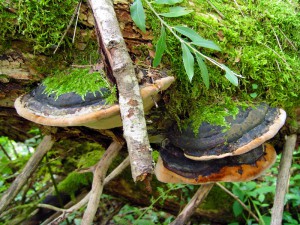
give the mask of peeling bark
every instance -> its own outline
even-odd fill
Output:
[[[134,181],[143,181],[147,175],[153,173],[151,150],[147,133],[146,124],[144,116],[143,106],[138,83],[135,73],[134,67],[129,55],[121,32],[119,26],[113,6],[112,0],[103,0],[99,1],[91,0],[89,2],[94,14],[96,30],[99,36],[99,43],[106,58],[109,69],[108,72],[111,71],[116,80],[119,93],[119,102],[122,120],[123,124],[124,136],[126,140],[130,158],[132,175]]]

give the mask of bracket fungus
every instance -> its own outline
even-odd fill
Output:
[[[260,146],[244,154],[240,155],[205,161],[197,161],[186,158],[182,150],[170,144],[161,148],[159,158],[155,170],[156,176],[159,181],[167,183],[179,183],[196,184],[218,182],[222,181],[225,182],[237,182],[248,181],[256,178],[259,176],[275,162],[276,158],[276,152],[272,145],[266,144]]]
[[[62,127],[71,126],[84,126],[96,129],[108,129],[116,127],[121,127],[122,123],[120,113],[120,109],[118,104],[108,105],[105,104],[105,96],[109,90],[105,89],[101,89],[99,92],[93,93],[88,93],[84,100],[78,95],[73,92],[60,95],[56,100],[54,96],[45,94],[43,86],[39,86],[35,90],[16,99],[15,103],[15,107],[19,115],[29,120],[39,124],[50,126],[58,126]],[[174,77],[170,76],[154,80],[154,84],[144,84],[140,86],[140,91],[144,106],[146,112],[151,109],[154,105],[160,98],[160,92],[166,90],[174,81]]]
[[[167,137],[173,145],[182,149],[186,157],[195,160],[208,160],[243,154],[259,146],[276,135],[280,128],[284,125],[286,117],[286,112],[282,109],[274,108],[270,107],[266,104],[261,104],[254,108],[249,108],[245,110],[239,110],[239,113],[235,117],[231,116],[225,118],[226,121],[231,127],[224,132],[225,127],[221,126],[212,125],[208,123],[203,123],[199,128],[198,133],[196,136],[191,127],[189,127],[181,132],[177,126],[173,126]]]

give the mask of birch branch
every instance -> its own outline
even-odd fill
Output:
[[[40,162],[44,156],[52,147],[55,141],[54,140],[51,135],[46,135],[38,146],[35,152],[26,164],[22,171],[16,178],[13,182],[10,187],[3,195],[0,201],[0,212],[3,212],[8,205],[12,202],[16,195],[17,195],[33,173],[37,168]]]
[[[214,183],[208,183],[210,184],[205,184],[201,185],[201,186],[194,195],[193,197],[180,213],[177,217],[170,225],[181,225],[186,223],[194,213],[198,206],[201,204],[208,194],[213,186],[214,186]]]
[[[62,221],[71,213],[79,209],[84,206],[90,201],[93,192],[93,190],[96,195],[100,190],[100,196],[103,189],[104,184],[105,185],[117,176],[129,165],[129,161],[128,157],[121,163],[106,177],[105,178],[103,182],[102,183],[100,178],[101,185],[96,183],[99,182],[99,177],[103,175],[103,173],[105,177],[107,171],[106,167],[109,167],[110,164],[113,159],[119,151],[122,146],[121,144],[117,142],[113,142],[107,150],[108,153],[105,153],[97,165],[95,170],[94,175],[92,190],[87,194],[78,202],[74,205],[67,209],[57,208],[56,211],[62,212],[62,215],[59,216],[53,220],[49,220],[52,222],[48,222],[45,224],[56,224]],[[92,205],[95,207],[98,207],[98,203]],[[91,219],[92,221],[94,216],[93,215]],[[94,182],[96,186],[94,188]],[[43,207],[46,205],[40,205]],[[85,222],[88,224],[89,221]],[[99,195],[99,199],[100,201],[100,197]],[[82,224],[84,224],[83,222],[82,220]]]
[[[94,216],[95,216],[103,189],[104,185],[104,181],[106,174],[107,171],[113,159],[115,158],[122,147],[122,144],[121,144],[117,142],[112,142],[108,149],[105,152],[95,169],[93,179],[92,188],[88,204],[83,216],[81,225],[88,225],[92,224]]]
[[[286,138],[286,140],[282,154],[280,162],[278,178],[277,177],[276,191],[274,200],[274,204],[272,210],[271,225],[280,225],[282,224],[282,220],[284,204],[284,198],[287,191],[289,178],[289,171],[291,166],[293,150],[295,149],[296,142],[297,138],[297,134],[292,134]]]
[[[119,26],[113,6],[113,2],[110,0],[89,0],[89,3],[92,9],[95,20],[95,24],[99,43],[105,56],[108,69],[108,73],[111,72],[116,80],[119,93],[119,101],[124,133],[124,137],[126,141],[130,159],[132,176],[134,181],[141,181],[145,179],[147,175],[153,173],[151,150],[147,133],[146,124],[144,116],[143,103],[140,95],[140,91],[133,64],[129,55],[121,32]]]

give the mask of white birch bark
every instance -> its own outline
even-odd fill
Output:
[[[132,175],[134,181],[143,181],[147,175],[153,173],[151,150],[147,133],[146,124],[144,116],[143,105],[137,80],[133,64],[129,55],[121,32],[119,26],[113,6],[113,2],[110,0],[89,0],[89,2],[93,12],[99,41],[99,43],[111,69],[113,76],[115,77],[119,93],[119,102],[123,126],[125,140],[126,140],[129,153]]]

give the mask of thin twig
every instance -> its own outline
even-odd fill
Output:
[[[239,5],[236,0],[234,0],[234,2],[238,8],[243,17],[245,17],[245,16],[242,11],[240,6]]]
[[[5,149],[2,145],[3,144],[0,144],[0,148],[9,160],[9,161],[13,160],[11,158]]]
[[[112,142],[112,143],[106,151],[99,162],[95,169],[93,179],[92,188],[88,204],[83,216],[81,225],[88,225],[92,224],[93,219],[96,213],[99,203],[101,194],[102,194],[106,173],[112,161],[117,155],[122,146],[123,145],[117,142]]]
[[[259,224],[259,219],[245,204],[235,195],[222,185],[220,183],[216,183],[218,186],[228,194],[238,202],[239,202],[239,204],[254,218]]]
[[[38,203],[37,207],[49,209],[56,211],[62,212],[66,210],[63,209],[49,204],[41,204],[43,203],[39,204]]]
[[[289,180],[290,175],[289,172],[291,165],[292,161],[293,151],[295,148],[297,138],[297,134],[293,134],[289,136],[287,136],[280,162],[279,170],[276,187],[276,191],[274,200],[274,204],[272,210],[271,225],[280,225],[282,224],[282,220],[284,204],[284,198],[287,191]]]
[[[68,214],[69,214],[80,209],[82,207],[88,203],[92,191],[91,191],[77,203],[71,207],[67,209],[62,209],[58,210],[63,212],[64,213],[49,223],[49,225],[54,224],[58,224],[56,223],[60,222],[66,218]],[[124,161],[110,173],[104,180],[103,184],[105,185],[110,181],[117,176],[129,165],[129,161],[128,158],[130,157],[127,157],[127,158],[123,160]]]
[[[77,26],[79,15],[80,10],[82,1],[81,2],[80,0],[79,7],[77,7],[76,16],[77,14],[75,25],[73,36],[72,41],[73,45],[74,44],[76,33]]]
[[[79,2],[76,7],[74,12],[66,29],[57,46],[56,47],[56,48],[53,53],[54,54],[55,54],[61,44],[61,43],[66,35],[72,24],[76,14],[78,8],[81,2]]]
[[[13,182],[8,190],[3,194],[1,199],[0,202],[0,214],[9,205],[25,184],[36,169],[44,156],[52,147],[55,141],[54,140],[51,135],[46,135],[38,146],[35,152],[31,157],[20,174],[19,174]]]
[[[272,51],[281,59],[288,65],[287,61],[278,53],[266,44],[263,43],[261,44],[268,48]]]
[[[283,53],[283,51],[282,46],[278,37],[276,33],[274,28],[273,27],[272,25],[271,27],[277,41],[279,47],[282,53]]]
[[[276,63],[279,71],[281,72],[281,69],[279,64],[277,60],[275,60]]]
[[[201,186],[194,195],[193,197],[189,202],[184,208],[182,211],[177,217],[170,225],[181,225],[186,223],[193,214],[199,205],[201,204],[208,194],[213,186],[214,186],[214,183],[208,183],[210,184],[205,184],[201,185]]]
[[[219,14],[222,19],[226,18],[225,17],[217,8],[211,1],[207,0],[207,1],[212,8]]]
[[[296,52],[297,50],[297,49],[290,39],[288,38],[280,28],[278,28],[279,30],[286,39],[288,42],[292,47]]]
[[[130,160],[128,155],[123,161],[123,162],[118,165],[105,179],[104,181],[104,185],[106,185],[108,183],[117,176],[127,167],[130,165]]]

